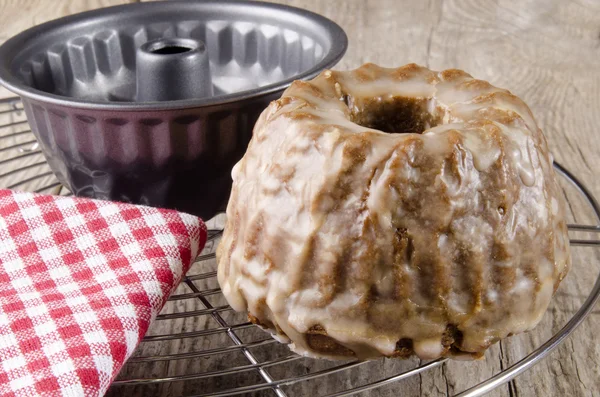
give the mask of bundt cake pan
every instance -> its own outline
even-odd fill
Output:
[[[216,1],[176,1],[130,4],[91,11],[55,20],[24,31],[0,46],[0,83],[21,96],[29,122],[54,173],[75,195],[172,208],[209,218],[225,206],[231,187],[231,169],[244,153],[251,136],[253,126],[261,111],[294,80],[311,78],[338,62],[347,48],[347,37],[339,26],[322,16],[297,8],[258,2]]]

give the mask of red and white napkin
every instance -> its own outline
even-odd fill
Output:
[[[87,199],[41,195],[0,190],[0,396],[103,396],[122,366],[141,340],[153,320],[206,242],[206,227],[199,218],[169,210]]]

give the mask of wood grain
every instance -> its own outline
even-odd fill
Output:
[[[369,61],[390,67],[415,62],[436,69],[461,68],[475,76],[510,90],[528,103],[545,133],[556,160],[568,166],[599,198],[600,143],[597,132],[600,120],[600,2],[596,0],[525,0],[517,3],[509,0],[432,0],[415,2],[408,0],[287,0],[278,2],[309,9],[333,19],[346,30],[350,41],[348,52],[337,68],[350,69]],[[573,248],[573,271],[561,286],[540,325],[531,333],[512,337],[491,348],[483,360],[475,363],[451,362],[415,377],[371,391],[370,396],[446,396],[456,394],[517,362],[559,330],[573,315],[584,301],[600,271],[600,251],[592,248]],[[600,322],[600,309],[595,309],[588,319],[551,355],[526,373],[492,392],[489,396],[600,396]],[[27,27],[55,17],[89,8],[122,2],[109,0],[45,2],[41,0],[23,2],[0,0],[0,41]],[[418,364],[418,359],[404,361],[380,360],[315,381],[298,383],[284,388],[288,395],[301,396],[323,395],[397,374]],[[181,375],[225,369],[235,365],[247,365],[248,361],[238,350],[228,354],[151,363],[129,363],[122,372],[119,379]],[[135,396],[155,395],[170,396],[215,392],[225,387],[248,385],[261,381],[255,370],[243,374],[133,387],[114,387],[108,395],[117,396],[126,393]],[[225,333],[207,337],[143,343],[135,356],[190,352],[232,345]],[[210,315],[182,319],[157,321],[150,332],[154,335],[213,328],[218,326]],[[274,366],[268,369],[273,378],[281,379],[330,367],[332,363],[303,359],[283,366]],[[570,222],[598,223],[588,206],[568,183],[562,183],[569,202]],[[277,343],[252,350],[261,361],[288,355],[287,349]],[[197,310],[204,308],[197,298],[168,303],[165,312]],[[245,343],[269,338],[259,330],[252,328],[237,332]],[[233,323],[245,321],[243,314],[224,312],[222,317]],[[201,288],[216,288],[214,278],[195,282]],[[213,262],[192,269],[192,274],[215,269]],[[211,296],[210,301],[213,305],[225,304],[221,296]],[[189,287],[181,285],[178,291],[189,294]],[[253,395],[274,395],[269,391]]]

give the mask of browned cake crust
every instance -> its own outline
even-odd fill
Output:
[[[311,82],[296,82],[261,114],[245,157],[233,168],[233,189],[227,212],[227,225],[217,253],[219,282],[227,299],[236,310],[249,310],[250,319],[303,355],[332,358],[406,357],[415,354],[424,359],[443,356],[479,358],[491,344],[509,335],[532,329],[539,322],[552,296],[570,266],[568,241],[563,198],[557,185],[546,142],[528,107],[518,97],[458,70],[435,72],[413,64],[391,70],[368,64],[352,72],[325,71]]]

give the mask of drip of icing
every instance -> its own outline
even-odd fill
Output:
[[[444,350],[440,339],[432,338],[433,339],[428,339],[416,341],[413,343],[413,347],[416,354],[422,359],[433,359],[437,358],[441,356]]]
[[[516,169],[521,180],[525,186],[532,187],[535,183],[535,173],[532,166],[530,161],[526,157],[524,159],[522,146],[515,146],[509,150],[507,154],[512,161],[515,168]]]
[[[471,130],[463,131],[464,144],[470,151],[473,157],[474,165],[479,172],[486,171],[493,163],[495,163],[501,154],[501,148],[489,141],[485,141],[481,138],[481,134]]]

